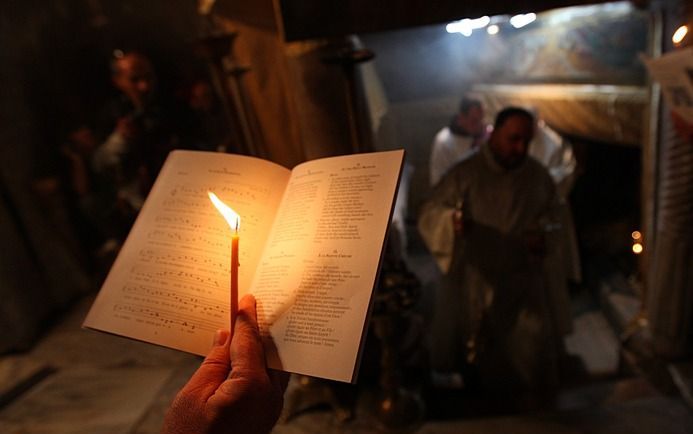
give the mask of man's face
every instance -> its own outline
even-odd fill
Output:
[[[128,97],[135,107],[142,107],[147,103],[153,93],[156,83],[156,79],[153,69],[149,60],[140,55],[134,54],[129,54],[117,60],[117,70],[113,78],[114,85]]]
[[[506,169],[512,169],[517,167],[526,159],[529,144],[532,139],[534,131],[533,122],[524,116],[518,115],[507,118],[500,128],[493,131],[489,140],[489,146],[497,162]]]
[[[479,137],[483,135],[485,130],[485,126],[483,121],[484,117],[483,109],[479,106],[473,106],[465,113],[460,113],[458,116],[458,124],[468,133],[474,137]]]

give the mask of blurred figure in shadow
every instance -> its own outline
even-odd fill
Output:
[[[526,395],[527,401],[518,400],[519,405],[533,405],[537,399],[550,399],[558,383],[558,360],[563,335],[572,327],[567,293],[557,293],[551,290],[547,257],[556,253],[549,233],[561,227],[555,224],[558,196],[552,178],[542,165],[528,155],[528,147],[534,133],[535,121],[531,113],[523,109],[510,107],[499,112],[489,140],[480,150],[451,169],[436,186],[429,200],[424,205],[419,216],[419,231],[445,274],[443,283],[437,298],[432,329],[432,365],[437,378],[449,386],[477,386],[492,397],[512,396],[514,400]]]
[[[91,161],[99,142],[91,126],[87,122],[78,121],[70,123],[62,134],[58,145],[49,157],[52,167],[49,171],[38,178],[34,183],[34,189],[44,201],[51,197],[55,203],[51,208],[60,212],[53,211],[53,220],[60,220],[59,229],[55,235],[69,241],[76,255],[97,277],[103,266],[107,266],[111,261],[102,262],[103,258],[113,247],[107,242],[112,235],[113,222],[108,220],[108,213],[103,211],[108,209],[107,197],[95,176],[91,167]]]
[[[197,80],[191,85],[188,103],[200,129],[197,146],[200,150],[224,152],[230,150],[231,132],[229,128],[229,120],[225,114],[222,105],[209,82],[204,80]]]
[[[112,187],[114,206],[112,210],[125,228],[129,228],[132,223],[168,154],[174,148],[194,148],[196,128],[194,118],[185,104],[168,97],[159,91],[156,73],[150,59],[140,52],[116,50],[111,61],[112,84],[121,93],[107,108],[104,114],[101,131],[103,142],[96,151],[93,158],[93,169],[103,182],[109,183]],[[127,229],[119,236],[120,240],[126,235]]]
[[[83,122],[70,131],[60,149],[62,164],[62,174],[63,182],[66,187],[66,201],[78,237],[87,252],[92,253],[98,250],[107,238],[99,229],[101,216],[99,210],[97,187],[94,183],[94,176],[90,163],[94,153],[99,144],[93,129]]]

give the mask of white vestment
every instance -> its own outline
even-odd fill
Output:
[[[571,210],[566,200],[574,184],[577,162],[570,143],[563,138],[540,119],[537,123],[536,131],[528,149],[528,154],[542,164],[549,172],[557,188],[560,200],[557,212],[559,223],[564,227],[562,240],[563,246],[560,252],[563,258],[564,278],[578,282],[582,280],[581,266],[577,241]],[[453,134],[448,126],[438,132],[433,142],[430,160],[430,185],[434,186],[455,165],[474,154],[478,149],[474,138],[470,136]]]
[[[565,199],[572,189],[574,182],[577,162],[572,149],[572,145],[540,119],[538,122],[534,137],[528,149],[528,153],[547,168],[557,187],[560,196]],[[476,138],[471,136],[455,134],[448,127],[444,127],[436,135],[433,141],[429,165],[430,185],[432,186],[438,183],[445,173],[476,150],[477,146],[486,137]],[[487,130],[491,129],[490,125]]]
[[[419,219],[419,231],[430,250],[439,261],[446,276],[437,298],[432,330],[432,362],[435,369],[446,371],[459,369],[468,355],[466,346],[470,339],[477,342],[479,367],[491,380],[500,371],[527,385],[534,385],[555,376],[556,350],[560,337],[571,330],[571,315],[566,285],[556,285],[556,277],[550,268],[561,267],[558,252],[561,226],[556,223],[558,198],[554,184],[546,169],[533,158],[529,158],[516,169],[507,170],[497,164],[488,146],[483,146],[480,151],[461,162],[445,175],[423,207]],[[545,256],[533,255],[528,250],[526,236],[532,233],[545,233],[547,252]],[[452,225],[452,215],[461,201],[465,220],[463,235],[456,238]]]
[[[443,176],[451,167],[471,154],[474,151],[476,143],[480,140],[468,135],[462,135],[453,133],[449,127],[445,127],[436,134],[433,142],[429,164],[430,185],[433,186],[438,183]]]

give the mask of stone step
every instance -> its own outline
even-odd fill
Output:
[[[603,406],[607,406],[636,400],[653,398],[661,395],[658,391],[649,381],[642,377],[633,377],[611,381],[602,381],[591,383],[561,391],[557,399],[556,408],[561,411],[570,410],[585,409]]]
[[[42,380],[52,372],[52,368],[45,363],[28,356],[23,355],[21,356],[6,356],[0,357],[0,408],[2,408]]]
[[[83,367],[58,371],[34,387],[0,411],[0,432],[7,434],[65,434],[77,432],[96,434],[129,434],[151,405],[161,388],[171,375],[172,370],[167,368],[119,368],[111,369]]]
[[[671,363],[668,368],[670,374],[683,399],[692,410],[693,408],[693,362],[687,361],[688,362]]]

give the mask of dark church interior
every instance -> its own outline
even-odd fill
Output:
[[[643,60],[692,49],[693,35],[683,31],[693,24],[693,6],[689,0],[640,0],[601,2],[587,0],[485,1],[348,1],[290,0],[246,2],[227,0],[28,0],[6,4],[0,17],[2,97],[0,101],[0,229],[3,242],[0,266],[0,432],[10,434],[116,433],[159,434],[171,402],[202,362],[202,357],[81,327],[169,150],[184,149],[255,156],[289,168],[311,159],[404,148],[406,154],[379,277],[374,288],[357,382],[349,384],[292,373],[274,433],[693,433],[693,119],[679,116]],[[467,342],[467,360],[459,370],[441,373],[433,359],[441,296],[451,282],[468,281],[441,265],[425,233],[420,215],[442,186],[433,180],[432,145],[440,129],[453,124],[463,98],[473,100],[483,111],[484,135],[490,142],[503,123],[491,130],[496,114],[508,107],[525,107],[535,118],[534,134],[545,138],[545,149],[527,151],[554,183],[551,188],[560,203],[561,266],[550,268],[548,280],[565,295],[564,331],[550,336],[543,348],[557,347],[550,365],[539,366],[551,385],[537,395],[501,388],[484,389],[485,364],[492,356],[475,360]],[[154,122],[172,137],[166,148],[140,152],[141,166],[100,172],[117,137],[136,137]],[[136,58],[143,67],[140,89],[119,83],[124,61]],[[137,102],[143,93],[156,94],[156,110],[148,112]],[[465,213],[482,213],[471,198]],[[693,114],[693,92],[687,102]]]

